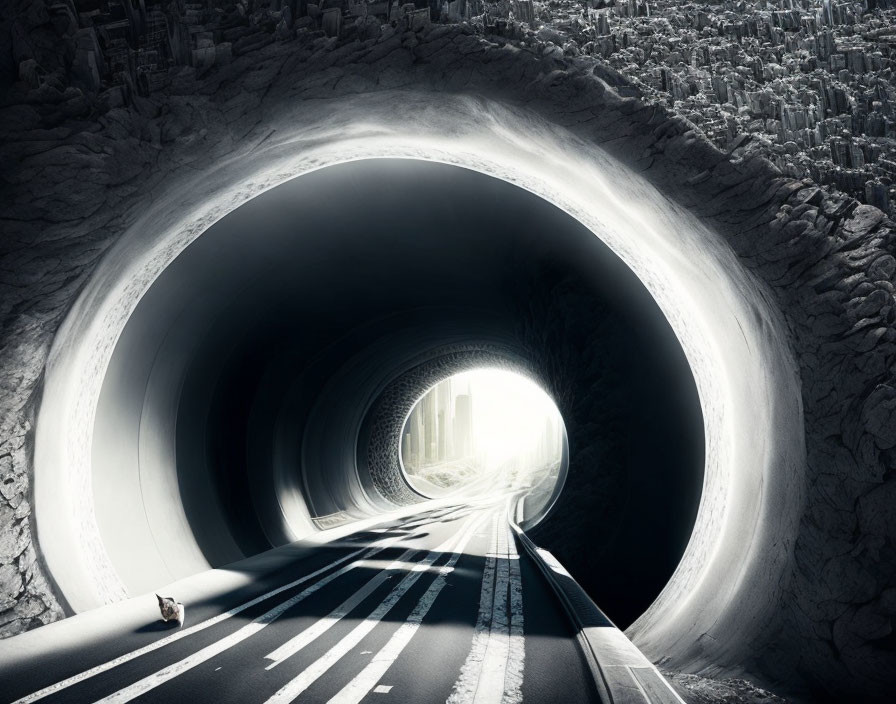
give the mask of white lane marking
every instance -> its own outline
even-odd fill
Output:
[[[502,702],[509,704],[513,702],[522,702],[522,689],[525,655],[523,596],[520,561],[515,545],[515,540],[508,522],[505,526],[508,539],[509,591],[510,622],[509,651],[506,669],[504,691]]]
[[[419,601],[405,623],[401,625],[382,649],[372,658],[370,663],[350,682],[337,694],[327,704],[358,704],[371,690],[376,693],[381,691],[381,686],[373,688],[397,659],[411,640],[447,582],[447,577],[452,571],[455,564],[463,554],[469,542],[485,520],[484,516],[472,525],[461,541],[449,560],[440,570],[439,574]]]
[[[378,685],[373,691],[375,693],[388,694],[394,686]]]
[[[524,640],[522,587],[518,554],[509,527],[509,505],[501,518],[496,520],[492,554],[496,556],[488,558],[483,577],[480,605],[480,612],[474,632],[473,645],[448,700],[448,704],[519,704],[522,700],[522,686],[524,666]]]
[[[286,611],[339,577],[356,568],[363,560],[357,560],[328,575],[255,619],[235,632],[171,665],[164,668],[102,699],[98,700],[98,704],[119,704],[130,701],[219,654],[257,633],[281,616]],[[383,551],[388,545],[365,550],[364,558]],[[383,542],[392,543],[397,542],[400,538],[395,538]]]
[[[406,566],[411,567],[415,564],[406,562],[418,551],[410,548],[396,560],[389,564],[350,597],[329,613],[267,655],[265,659],[274,661],[264,669],[270,670],[301,650],[339,622],[388,579],[396,570]]]
[[[394,561],[381,566],[382,571],[342,604],[317,622],[264,657],[273,662],[264,669],[270,670],[301,650],[331,628],[355,608],[389,577],[393,571],[406,567],[418,570],[424,569],[422,563],[416,564],[407,562],[416,551],[410,549]],[[374,565],[373,561],[365,560],[363,565],[368,566]],[[457,509],[446,513],[455,514]]]
[[[460,675],[454,686],[446,704],[464,704],[474,699],[488,643],[494,605],[494,594],[496,563],[498,518],[496,514],[492,519],[490,546],[483,573],[480,595],[480,606],[476,621],[471,649],[461,669]]]
[[[499,520],[497,540],[497,565],[493,598],[492,617],[475,697],[474,704],[486,704],[494,702],[500,702],[504,691],[504,683],[509,652],[509,635],[510,628],[507,601],[509,586],[509,566],[507,558],[507,536],[503,525],[503,520]]]
[[[383,618],[398,602],[401,598],[415,583],[426,569],[450,549],[449,545],[455,543],[459,545],[468,532],[464,529],[460,537],[454,536],[431,552],[413,568],[382,602],[360,623],[327,652],[279,690],[267,700],[266,704],[280,704],[291,702],[321,677],[340,659],[359,643]],[[472,523],[475,518],[467,522]]]
[[[346,555],[311,573],[263,594],[210,619],[178,631],[147,645],[106,662],[16,700],[13,704],[30,704],[121,665],[228,619],[266,600],[306,582],[343,563],[368,551],[371,547],[365,547]],[[379,552],[402,539],[403,535],[382,540],[374,552]]]

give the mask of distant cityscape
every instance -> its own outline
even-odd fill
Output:
[[[634,85],[644,99],[665,104],[700,128],[722,150],[759,151],[787,175],[797,178],[809,177],[892,214],[896,168],[896,124],[894,120],[894,51],[896,47],[894,0],[863,0],[859,2],[833,2],[829,0],[775,0],[704,2],[625,0],[603,8],[604,0],[597,0],[580,12],[578,3],[548,2],[551,26],[575,41],[563,45],[564,55],[582,52],[599,56]]]
[[[463,378],[451,377],[437,384],[417,403],[408,418],[402,434],[401,447],[402,464],[410,477],[422,478],[440,488],[448,488],[474,480],[484,473],[509,472],[511,476],[529,474],[534,471],[555,469],[562,457],[563,428],[558,414],[545,414],[537,437],[527,436],[525,445],[516,446],[495,466],[491,465],[492,456],[474,428],[478,424],[482,427],[484,418],[477,418],[477,385]]]
[[[319,4],[300,0],[58,0],[49,7],[52,22],[61,34],[77,36],[70,73],[88,90],[107,91],[112,105],[165,88],[180,67],[190,66],[199,74],[273,42],[306,38],[376,39],[388,33],[424,29],[434,22],[465,22],[494,41],[508,41],[559,61],[589,58],[620,93],[667,106],[700,128],[719,148],[735,153],[761,153],[788,176],[812,179],[892,214],[896,196],[896,124],[894,120],[894,51],[896,47],[896,0],[837,2],[830,0],[773,0],[709,2],[674,0],[500,0],[417,0],[416,4],[389,0],[320,0]],[[46,78],[32,59],[19,64],[20,78],[33,85]]]
[[[465,390],[460,392],[454,379],[448,378],[437,385],[426,394],[413,409],[403,430],[401,450],[405,468],[419,469],[446,462],[472,459],[474,454],[472,398],[469,391],[469,383],[465,384]]]

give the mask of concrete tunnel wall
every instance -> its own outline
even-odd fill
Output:
[[[601,322],[591,345],[581,347],[593,367],[620,336],[633,335],[619,326],[639,327],[647,346],[659,349],[677,344],[664,318],[631,274],[604,248],[578,223],[524,191],[455,167],[378,160],[342,165],[296,179],[256,199],[210,228],[161,274],[130,316],[111,358],[97,408],[91,452],[91,480],[100,538],[128,595],[142,593],[168,581],[303,537],[316,528],[312,519],[332,525],[421,499],[407,487],[396,457],[400,427],[385,426],[387,438],[365,437],[366,426],[397,417],[399,426],[417,398],[442,377],[470,368],[497,365],[525,372],[562,397],[608,393],[573,375],[570,360],[560,361],[526,339],[526,333],[544,333],[561,318],[584,334]],[[650,354],[640,354],[635,372],[613,362],[616,384],[640,404],[666,409],[670,417],[658,421],[698,447],[697,428],[675,422],[697,398],[675,390],[675,375],[691,378],[681,352],[669,368],[658,372]],[[677,503],[675,483],[702,483],[702,454],[677,461],[675,446],[663,447],[665,481],[653,479],[671,508],[687,518],[661,527],[681,541],[652,600],[680,557],[695,515],[700,490]],[[601,284],[564,313],[534,311],[531,301],[550,296],[557,279],[549,270],[575,268],[575,261],[589,262],[578,277],[600,276]],[[348,194],[341,214],[316,206],[336,190]],[[600,469],[603,475],[638,472],[617,459],[618,467]],[[619,308],[628,319],[613,319],[597,305]],[[454,206],[476,198],[484,202],[484,208]],[[429,214],[437,222],[421,233],[418,226]],[[653,465],[643,460],[640,470],[649,482]],[[576,442],[583,453],[595,440],[581,437]],[[607,409],[603,417],[622,421],[621,412]]]
[[[674,577],[634,629],[653,652],[686,652],[710,627],[732,635],[727,647],[735,650],[773,609],[776,594],[762,585],[780,583],[792,543],[794,512],[802,497],[790,472],[804,460],[798,382],[779,319],[760,289],[721,242],[699,222],[671,206],[652,187],[606,154],[527,114],[464,99],[426,97],[434,119],[395,129],[409,101],[405,94],[400,104],[383,96],[353,97],[319,112],[321,120],[306,112],[300,125],[285,111],[264,147],[230,160],[198,179],[174,180],[106,257],[57,336],[48,370],[36,441],[36,494],[39,535],[48,566],[75,610],[123,597],[129,590],[120,577],[112,554],[127,552],[127,544],[107,547],[103,527],[116,522],[94,508],[106,489],[92,481],[93,417],[102,400],[100,385],[122,330],[146,290],[184,248],[220,217],[273,185],[328,164],[371,156],[403,156],[459,164],[524,187],[571,214],[615,250],[654,296],[678,337],[694,373],[705,419],[706,457],[703,497],[694,533]],[[372,136],[360,142],[331,116],[362,113]],[[162,505],[174,495],[171,479],[138,492],[149,505]],[[164,541],[189,534],[182,519],[170,522]],[[454,133],[449,147],[441,137],[448,119]],[[200,565],[193,550],[182,563]]]
[[[729,435],[707,436],[707,486],[727,486],[721,494],[706,492],[700,520],[714,515],[713,531],[697,532],[675,580],[628,633],[661,667],[723,677],[741,674],[817,701],[886,697],[896,679],[892,642],[896,572],[892,502],[894,307],[893,225],[880,211],[784,175],[744,147],[725,155],[711,146],[693,125],[637,97],[621,98],[601,78],[602,68],[586,61],[557,59],[477,36],[465,27],[441,27],[416,35],[412,48],[399,33],[370,42],[340,42],[312,51],[300,42],[268,45],[201,76],[185,68],[167,89],[125,106],[77,87],[14,90],[0,115],[5,137],[4,228],[0,421],[0,525],[0,598],[4,607],[0,635],[11,635],[63,616],[65,602],[36,531],[55,508],[73,531],[74,574],[106,582],[96,546],[74,540],[95,530],[90,510],[80,511],[90,478],[78,464],[90,439],[74,440],[72,458],[60,453],[56,473],[35,471],[35,428],[89,425],[98,390],[92,388],[67,417],[50,400],[76,397],[83,380],[100,379],[116,336],[139,294],[168,260],[219,215],[265,187],[268,172],[296,173],[289,161],[304,148],[309,168],[333,160],[385,153],[380,138],[389,137],[395,153],[418,157],[420,135],[430,135],[430,156],[447,160],[461,157],[522,181],[533,163],[546,195],[586,211],[601,182],[599,170],[581,163],[623,164],[663,195],[660,205],[672,223],[685,211],[708,230],[681,228],[679,235],[717,253],[717,289],[707,284],[694,311],[714,302],[744,324],[746,339],[728,318],[673,322],[696,337],[705,327],[719,333],[687,349],[689,358],[732,358],[728,373],[700,382],[704,413],[720,416]],[[675,271],[685,271],[691,252],[682,241],[639,270],[655,292],[668,283],[667,255]],[[565,491],[558,511],[587,508],[587,492]],[[672,287],[659,298],[672,314],[689,299]],[[50,506],[40,497],[72,488],[73,504]],[[770,405],[768,412],[783,420],[770,436],[761,431],[774,423],[750,409]],[[655,201],[639,187],[626,191],[640,210]],[[549,521],[540,526],[538,539],[560,553]],[[180,238],[151,263],[163,231]],[[124,271],[140,272],[127,296]],[[744,398],[737,416],[723,398]],[[338,153],[327,154],[320,141],[334,138]],[[752,524],[752,542],[734,539]],[[767,442],[753,454],[753,433]],[[208,200],[226,190],[229,204]],[[743,390],[765,374],[768,384]]]

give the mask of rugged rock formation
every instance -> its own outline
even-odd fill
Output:
[[[896,479],[893,475],[896,419],[894,272],[894,226],[879,210],[829,195],[812,183],[787,178],[744,146],[728,154],[717,151],[690,124],[636,98],[623,98],[596,75],[593,61],[486,39],[464,26],[435,26],[415,32],[387,27],[343,41],[306,32],[288,43],[267,42],[202,75],[192,68],[180,68],[166,90],[142,98],[117,88],[95,93],[63,72],[71,47],[43,40],[44,23],[19,19],[13,36],[21,72],[0,110],[3,214],[0,379],[0,631],[9,636],[65,614],[37,560],[29,505],[33,414],[40,397],[42,373],[53,336],[98,260],[172,174],[211,169],[240,145],[261,143],[269,136],[265,116],[283,102],[323,101],[340,95],[401,89],[483,96],[526,108],[634,166],[679,206],[693,211],[728,242],[785,316],[800,365],[808,461],[802,478],[805,506],[786,579],[775,586],[779,607],[760,640],[746,645],[741,661],[714,661],[711,641],[692,647],[691,666],[713,675],[749,673],[765,682],[787,682],[799,690],[831,691],[854,699],[884,695],[894,683],[894,619],[896,615]],[[27,63],[32,55],[50,76],[37,86]]]
[[[714,680],[693,675],[688,675],[680,673],[666,673],[681,696],[690,704],[787,704],[785,700],[742,679],[736,679]]]

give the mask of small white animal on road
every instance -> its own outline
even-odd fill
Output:
[[[175,621],[182,626],[184,622],[185,608],[183,604],[169,597],[162,597],[156,594],[158,600],[159,608],[164,622]]]

